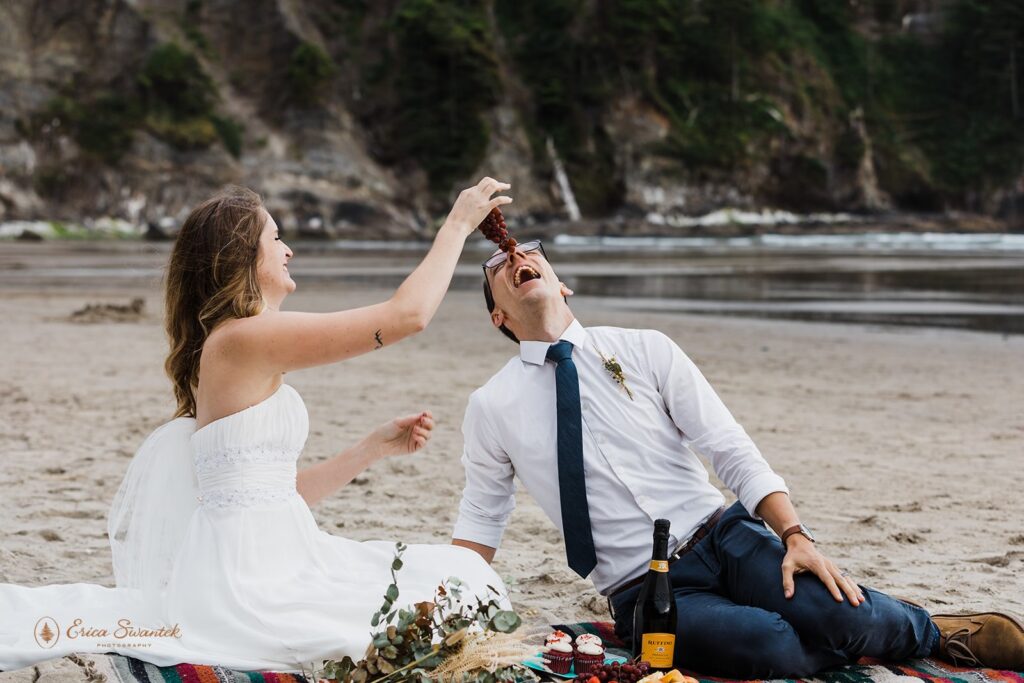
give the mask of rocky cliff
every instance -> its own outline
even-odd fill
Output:
[[[191,205],[227,181],[256,187],[284,228],[309,234],[402,238],[429,235],[456,190],[484,174],[511,180],[517,200],[511,214],[520,221],[691,216],[724,207],[814,211],[967,210],[999,216],[1011,211],[1024,164],[1015,51],[1024,38],[1024,18],[1011,12],[971,14],[954,2],[718,1],[492,0],[14,0],[0,4],[0,220],[39,219],[76,222],[106,216],[172,231]],[[913,124],[922,107],[959,100],[961,93],[942,84],[942,73],[907,71],[915,58],[951,55],[959,80],[976,69],[979,83],[993,82],[992,98],[938,115],[941,124]],[[990,33],[988,52],[956,45],[948,17]],[[948,139],[964,121],[977,124],[962,140]],[[951,167],[948,146],[966,150]]]

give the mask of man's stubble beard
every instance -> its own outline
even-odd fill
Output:
[[[555,333],[547,325],[559,322],[564,310],[568,321],[572,319],[572,314],[560,293],[557,298],[546,296],[536,296],[528,295],[519,301],[520,320],[518,326],[522,334],[517,333],[515,329],[510,328],[520,340],[532,340],[545,333]]]

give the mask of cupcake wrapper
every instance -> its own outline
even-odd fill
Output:
[[[591,673],[593,669],[603,664],[605,658],[604,654],[594,655],[590,655],[577,652],[575,655],[575,662],[576,666],[575,671],[578,674],[587,674]]]
[[[547,667],[553,672],[561,674],[568,673],[573,664],[573,654],[553,651],[544,652],[543,658],[547,661]]]

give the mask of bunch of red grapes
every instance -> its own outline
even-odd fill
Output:
[[[510,253],[514,250],[517,244],[516,240],[508,236],[505,220],[499,208],[495,206],[478,226],[487,239],[497,244],[501,250]]]
[[[611,683],[616,681],[620,683],[635,683],[650,673],[650,664],[645,661],[640,662],[632,662],[604,664],[592,669],[590,673],[576,675],[576,680],[585,683]]]

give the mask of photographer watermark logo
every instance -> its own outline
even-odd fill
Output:
[[[81,617],[75,618],[62,632],[56,620],[52,617],[44,616],[37,621],[34,630],[34,636],[37,643],[41,648],[48,649],[53,648],[62,636],[71,641],[78,639],[96,639],[95,647],[120,648],[143,648],[152,647],[154,638],[182,638],[182,633],[179,625],[153,627],[146,625],[138,626],[128,618],[117,619],[116,625],[96,625],[88,623]]]
[[[56,645],[60,637],[60,629],[57,623],[53,618],[44,616],[37,621],[34,631],[35,640],[40,647],[46,649],[50,649]]]

